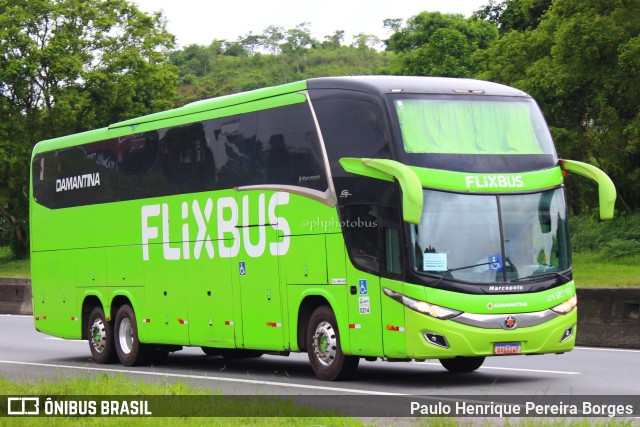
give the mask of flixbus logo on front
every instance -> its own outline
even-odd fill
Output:
[[[520,188],[524,186],[523,179],[521,175],[512,176],[508,175],[474,175],[470,176],[465,176],[466,188]]]
[[[211,260],[217,255],[224,258],[237,256],[242,244],[249,257],[261,257],[267,249],[272,256],[281,256],[288,253],[290,228],[286,218],[276,216],[276,206],[289,204],[289,193],[277,192],[272,194],[267,204],[265,194],[259,194],[256,206],[251,206],[248,195],[243,196],[240,207],[234,197],[209,198],[202,204],[197,200],[181,203],[181,237],[170,235],[169,225],[177,221],[173,213],[170,219],[170,209],[167,203],[148,205],[141,207],[142,253],[144,262],[150,259],[149,244],[161,242],[163,258],[167,260],[200,259],[204,251]],[[266,227],[271,227],[283,234],[279,242],[267,242]],[[258,213],[258,227],[248,227],[250,209],[257,209]],[[250,230],[258,228],[258,239],[255,243],[250,240]],[[209,226],[215,220],[217,235],[211,236]],[[150,225],[154,222],[153,217],[161,217],[160,226]],[[197,232],[193,237],[190,225],[194,220]]]

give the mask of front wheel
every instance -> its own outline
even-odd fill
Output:
[[[457,357],[450,359],[440,359],[440,363],[449,371],[453,373],[464,373],[471,372],[477,370],[483,363],[486,357]]]
[[[123,305],[117,311],[115,323],[115,346],[118,357],[121,363],[126,366],[133,366],[149,364],[153,355],[153,348],[139,342],[137,328],[136,318],[133,309],[128,305]]]
[[[309,359],[313,370],[315,374],[319,379],[327,381],[345,380],[351,378],[355,373],[357,369],[359,361],[359,357],[344,355],[341,349],[339,333],[335,316],[332,310],[326,306],[319,306],[311,315],[307,331],[307,350]]]
[[[88,320],[88,324],[87,336],[92,357],[95,362],[101,364],[107,364],[117,362],[117,356],[114,344],[113,330],[111,322],[106,320],[102,307],[95,307],[92,311]]]

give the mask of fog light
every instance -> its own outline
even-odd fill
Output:
[[[564,332],[562,337],[560,341],[561,343],[565,341],[571,337],[573,335],[574,331],[575,325],[573,325]]]
[[[436,346],[438,346],[444,348],[449,348],[449,346],[448,342],[444,336],[442,335],[437,334],[428,332],[426,332],[423,334],[427,342]]]

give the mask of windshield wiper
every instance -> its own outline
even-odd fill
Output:
[[[493,264],[490,262],[485,262],[487,263],[483,263],[471,265],[455,268],[449,269],[442,272],[440,272],[440,276],[437,280],[433,285],[433,286],[437,286],[445,277],[444,275],[456,271],[470,268]]]
[[[569,282],[571,279],[567,276],[563,274],[556,272],[546,272],[542,273],[534,274],[512,280],[511,279],[512,282],[525,280],[528,279],[539,277],[545,277],[543,276],[553,275],[559,278],[561,278]]]

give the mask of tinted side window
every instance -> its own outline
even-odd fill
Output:
[[[257,151],[259,178],[259,182],[263,184],[275,184],[301,186],[323,191],[327,189],[327,181],[322,154],[316,128],[307,103],[301,103],[262,111],[258,112],[258,134]]]
[[[346,173],[339,164],[339,159],[344,157],[367,158],[390,158],[389,149],[389,135],[382,110],[375,102],[362,99],[341,97],[337,98],[316,99],[313,103],[317,115],[324,141],[326,145],[332,173],[335,177],[345,176]]]
[[[238,186],[257,184],[256,133],[257,112],[205,121],[205,131],[207,144],[205,156],[211,156],[215,161],[215,172],[206,172],[207,189],[232,188]],[[213,180],[217,181],[215,185],[211,185]]]
[[[351,260],[355,266],[367,271],[374,272],[378,272],[380,259],[379,250],[378,215],[378,209],[376,206],[364,205],[351,205],[343,207],[342,217],[344,222],[343,230],[349,255]]]
[[[118,194],[120,200],[128,200],[136,198],[148,197],[145,188],[154,189],[164,188],[164,177],[159,178],[162,172],[154,169],[158,163],[159,151],[159,138],[158,131],[151,131],[143,133],[122,137],[117,140],[118,176]],[[159,185],[159,180],[163,185]]]
[[[190,124],[169,128],[160,139],[160,147],[162,171],[167,183],[166,194],[197,192],[204,190],[204,173],[215,169],[212,153],[207,148],[203,121]]]
[[[107,140],[85,145],[67,148],[47,153],[40,154],[34,158],[33,172],[34,176],[34,196],[39,203],[52,208],[62,208],[80,205],[102,203],[117,200],[117,167],[116,140]]]

